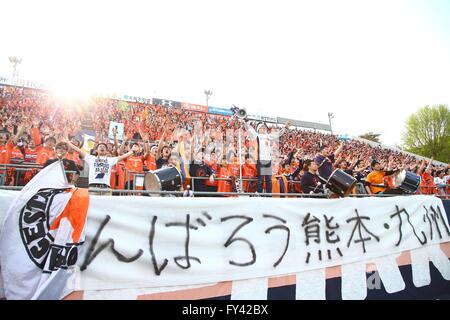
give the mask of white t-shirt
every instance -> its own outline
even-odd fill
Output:
[[[258,139],[258,160],[263,161],[271,161],[272,157],[271,152],[271,142],[274,142],[278,140],[280,136],[284,131],[284,130],[272,132],[269,135],[268,133],[262,134],[257,133],[250,125],[246,125],[247,130],[248,134],[251,139]]]
[[[85,162],[89,165],[89,184],[105,184],[110,186],[110,181],[111,169],[118,161],[118,157],[106,157],[94,156],[86,154],[84,158]]]
[[[444,187],[442,186],[446,184],[445,183],[444,180],[439,177],[435,177],[434,180],[435,185],[439,187]]]
[[[258,144],[259,152],[259,159],[257,160],[270,161],[271,159],[270,140],[270,136],[267,134],[258,134],[259,146]]]

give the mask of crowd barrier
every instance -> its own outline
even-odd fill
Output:
[[[181,196],[185,193],[182,191],[150,191],[144,190],[144,182],[145,174],[149,171],[140,172],[127,170],[123,167],[123,173],[125,177],[125,182],[132,181],[132,184],[127,183],[125,188],[113,188],[107,192],[116,195],[161,195],[166,196],[170,195]],[[0,189],[20,190],[24,184],[20,185],[16,182],[22,181],[18,178],[29,173],[34,174],[41,170],[43,166],[32,164],[0,164]],[[202,196],[246,196],[285,197],[332,198],[333,194],[329,193],[325,194],[308,194],[291,192],[285,193],[266,193],[256,194],[253,192],[222,192],[212,191],[214,192],[198,191],[195,190],[195,180],[208,180],[210,177],[190,177],[191,182],[190,187],[193,195]],[[450,183],[443,188],[439,188],[441,191],[437,193],[438,188],[436,186],[421,186],[415,194],[419,194],[434,195],[442,199],[450,199]],[[351,197],[388,197],[393,195],[377,194],[370,195],[365,192],[356,191],[348,196]],[[257,178],[247,178],[243,177],[242,182],[257,182]],[[227,181],[232,182],[236,180],[229,178],[215,178],[215,181]],[[13,185],[6,185],[8,175],[12,177]],[[90,190],[99,194],[104,194],[105,190],[96,190],[90,187]],[[295,180],[287,182],[293,185],[301,183]],[[359,181],[357,184],[364,190],[364,185]],[[65,173],[75,173],[75,171],[66,170]],[[423,192],[424,188],[426,190],[433,190],[430,192]]]

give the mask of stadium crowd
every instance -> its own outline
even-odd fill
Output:
[[[178,167],[183,177],[185,190],[192,187],[196,191],[229,192],[233,191],[287,193],[324,193],[322,177],[329,177],[333,169],[338,168],[355,177],[363,188],[355,191],[361,193],[385,193],[389,188],[380,186],[386,174],[399,169],[404,169],[418,174],[422,177],[420,193],[441,195],[450,194],[449,187],[450,166],[441,166],[398,151],[371,146],[358,140],[340,141],[335,135],[297,128],[287,123],[282,129],[278,125],[239,120],[233,117],[191,111],[180,108],[121,101],[109,98],[93,98],[86,101],[64,101],[46,91],[5,85],[0,85],[0,185],[15,186],[24,186],[41,167],[49,164],[59,158],[63,160],[69,181],[75,184],[86,162],[92,165],[93,157],[120,157],[118,161],[110,162],[111,168],[106,176],[91,178],[100,180],[88,181],[92,186],[116,189],[142,188],[142,184],[134,186],[134,175],[170,166]],[[261,158],[263,136],[279,134],[279,139],[270,140],[270,173],[261,174],[261,165],[266,159]],[[242,175],[245,179],[241,191],[236,180],[240,172],[237,130],[242,130]],[[94,132],[94,145],[88,151],[84,138],[85,132]],[[124,130],[122,137],[115,127],[110,133],[110,121],[123,124]],[[267,179],[260,179],[263,174]]]

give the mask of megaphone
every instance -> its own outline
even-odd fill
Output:
[[[233,107],[231,109],[236,116],[240,119],[245,119],[247,117],[247,113],[245,109],[243,109],[239,108],[234,105],[232,105]]]

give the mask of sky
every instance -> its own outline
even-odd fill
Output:
[[[204,89],[214,90],[209,105],[229,108],[233,103],[251,113],[324,123],[328,123],[328,111],[335,114],[332,124],[334,133],[356,135],[371,131],[381,134],[382,143],[399,145],[406,118],[424,105],[450,104],[450,0],[397,0],[237,1],[194,0],[186,1],[165,0],[161,1],[46,1],[4,0],[0,8],[1,39],[0,44],[0,76],[12,76],[12,69],[7,57],[16,56],[22,58],[18,77],[45,83],[60,95],[80,96],[95,92],[106,92],[168,99],[206,105]]]

